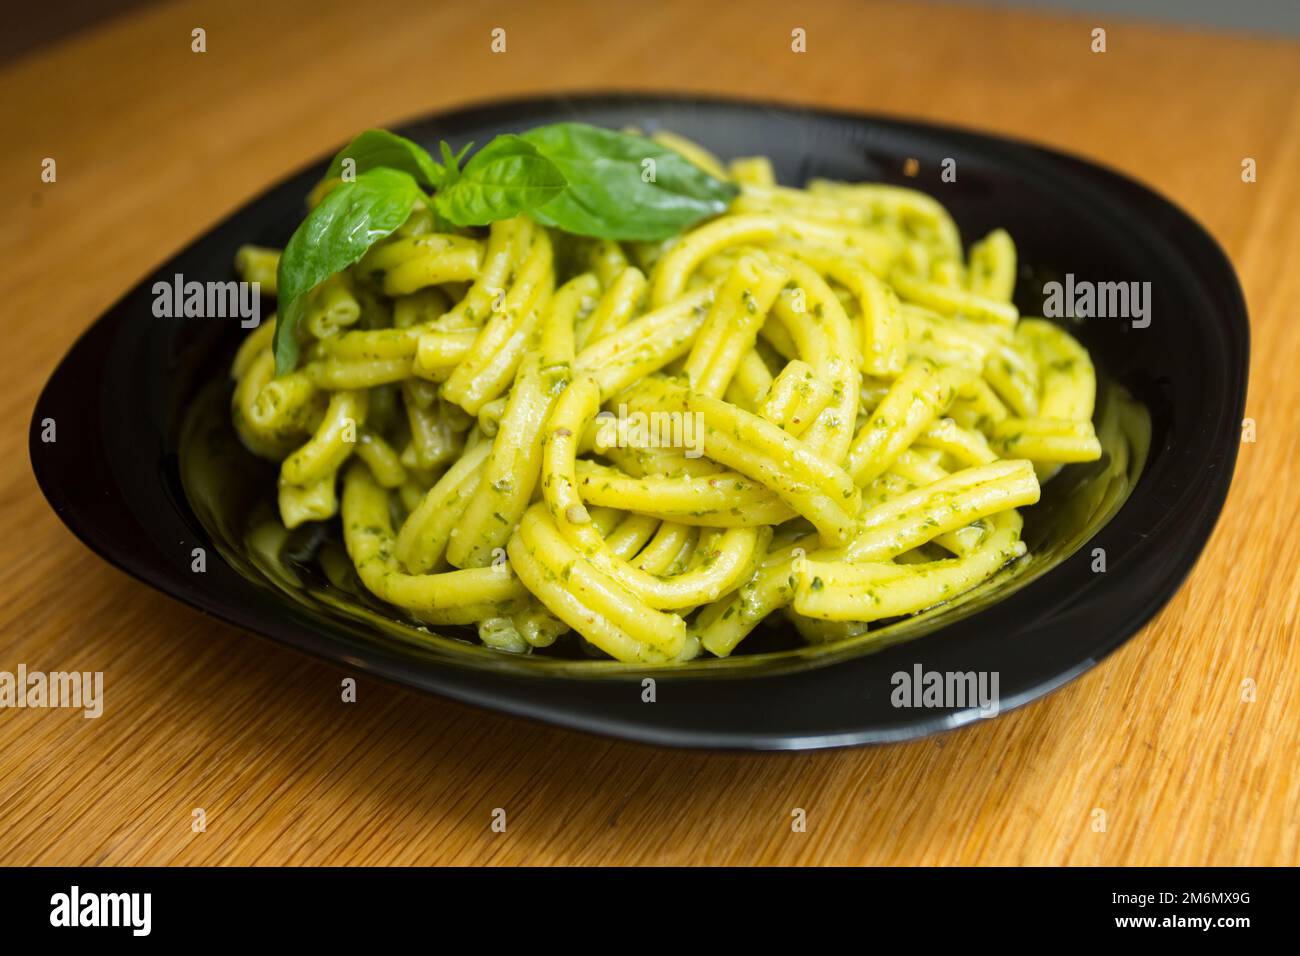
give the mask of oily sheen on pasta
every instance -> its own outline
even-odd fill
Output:
[[[338,519],[357,575],[368,591],[420,623],[475,626],[484,644],[516,653],[546,648],[570,631],[618,661],[665,663],[731,654],[768,615],[785,615],[808,641],[832,641],[954,599],[1025,554],[1019,511],[1064,464],[1100,457],[1092,422],[1095,376],[1087,351],[1053,323],[1020,316],[1011,302],[1017,250],[1001,229],[964,249],[946,209],[926,194],[898,187],[813,180],[800,189],[778,186],[766,159],[745,157],[725,167],[698,147],[673,136],[665,142],[741,190],[726,212],[661,243],[575,237],[521,215],[482,227],[450,229],[426,209],[308,295],[301,325],[302,364],[276,377],[273,319],[248,335],[233,364],[235,427],[249,450],[280,462],[279,508],[285,526]],[[236,260],[242,276],[274,292],[278,251],[246,246]]]

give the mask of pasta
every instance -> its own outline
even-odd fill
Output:
[[[614,660],[663,664],[731,654],[766,617],[779,612],[810,640],[829,640],[944,604],[989,581],[1026,554],[1021,515],[1060,468],[1102,455],[1092,421],[1097,381],[1087,351],[1056,324],[1021,316],[1012,301],[1018,258],[1011,236],[999,229],[964,250],[956,224],[937,200],[904,187],[811,180],[804,189],[777,185],[770,162],[758,156],[723,162],[680,136],[657,132],[654,142],[739,189],[726,212],[663,242],[577,237],[522,214],[480,227],[454,227],[421,210],[346,269],[313,287],[302,305],[300,365],[276,376],[272,318],[248,335],[233,361],[232,423],[248,450],[279,463],[278,507],[285,528],[337,519],[357,578],[370,593],[419,623],[476,627],[484,645],[513,653],[540,651],[570,633]],[[279,250],[248,246],[238,252],[235,269],[274,296]],[[311,196],[320,203],[333,187],[327,180]]]

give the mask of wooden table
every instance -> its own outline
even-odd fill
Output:
[[[0,670],[103,670],[107,711],[98,721],[67,710],[0,710],[0,863],[408,864],[412,863],[1227,864],[1300,862],[1300,658],[1295,639],[1300,560],[1300,368],[1300,45],[1126,23],[908,5],[745,3],[743,11],[708,17],[704,3],[402,4],[386,0],[270,4],[236,1],[153,6],[15,63],[0,73],[6,147],[0,155],[7,210],[0,222],[4,347],[0,351]],[[65,530],[37,492],[25,451],[28,416],[45,375],[88,322],[159,262],[281,176],[362,129],[477,99],[538,91],[615,88],[741,94],[956,122],[1045,142],[1105,161],[1169,194],[1210,228],[1236,263],[1250,307],[1254,344],[1248,414],[1257,421],[1257,442],[1243,445],[1227,510],[1188,584],[1149,627],[1101,666],[1048,698],[995,720],[905,746],[797,755],[725,755],[663,751],[562,732],[362,680],[357,704],[340,703],[340,671],[202,617],[101,563]],[[1092,27],[1108,28],[1108,53],[1090,52]],[[491,29],[507,29],[507,53],[490,53]],[[57,158],[57,183],[40,182],[42,158]],[[1258,182],[1242,183],[1242,157],[1258,160]],[[190,52],[192,28],[207,30],[207,53]],[[793,28],[807,30],[807,53],[790,52]],[[791,832],[792,808],[807,810],[807,833]],[[508,810],[507,832],[490,829],[495,807]],[[193,809],[206,811],[206,831],[192,832]],[[1106,811],[1106,831],[1093,830],[1095,808]],[[1256,700],[1242,700],[1245,679],[1256,682]]]

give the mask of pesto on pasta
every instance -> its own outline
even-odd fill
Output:
[[[571,632],[617,661],[665,663],[731,654],[768,615],[785,615],[809,641],[828,641],[942,604],[976,587],[1025,554],[1020,512],[1061,467],[1101,456],[1092,421],[1096,380],[1087,351],[1053,323],[1020,316],[1012,302],[1017,250],[1002,229],[964,249],[955,222],[936,199],[904,187],[811,180],[802,189],[778,185],[764,157],[723,162],[678,135],[650,137],[567,126],[495,140],[466,164],[444,147],[442,164],[402,139],[375,130],[352,143],[363,185],[348,196],[347,164],[338,160],[308,201],[314,211],[284,252],[245,246],[236,270],[280,297],[279,314],[248,335],[234,361],[233,422],[246,447],[280,463],[279,510],[285,527],[338,519],[359,582],[406,617],[431,625],[473,625],[484,643],[507,652],[539,652]],[[358,214],[372,233],[366,246],[353,243]],[[604,212],[590,196],[621,196]],[[623,165],[590,162],[595,150]]]

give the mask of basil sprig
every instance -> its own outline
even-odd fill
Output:
[[[309,291],[359,260],[372,245],[395,232],[419,204],[431,204],[437,218],[456,227],[481,226],[527,212],[540,223],[581,235],[614,240],[657,240],[671,237],[703,219],[724,212],[737,191],[733,185],[714,178],[672,150],[643,137],[578,123],[561,123],[497,137],[475,153],[461,170],[460,164],[471,144],[454,153],[445,141],[440,143],[441,164],[415,142],[384,130],[365,130],[334,158],[326,177],[344,179],[308,215],[287,244],[280,260],[278,276],[279,309],[274,344],[277,375],[295,368],[300,350],[297,330]]]

